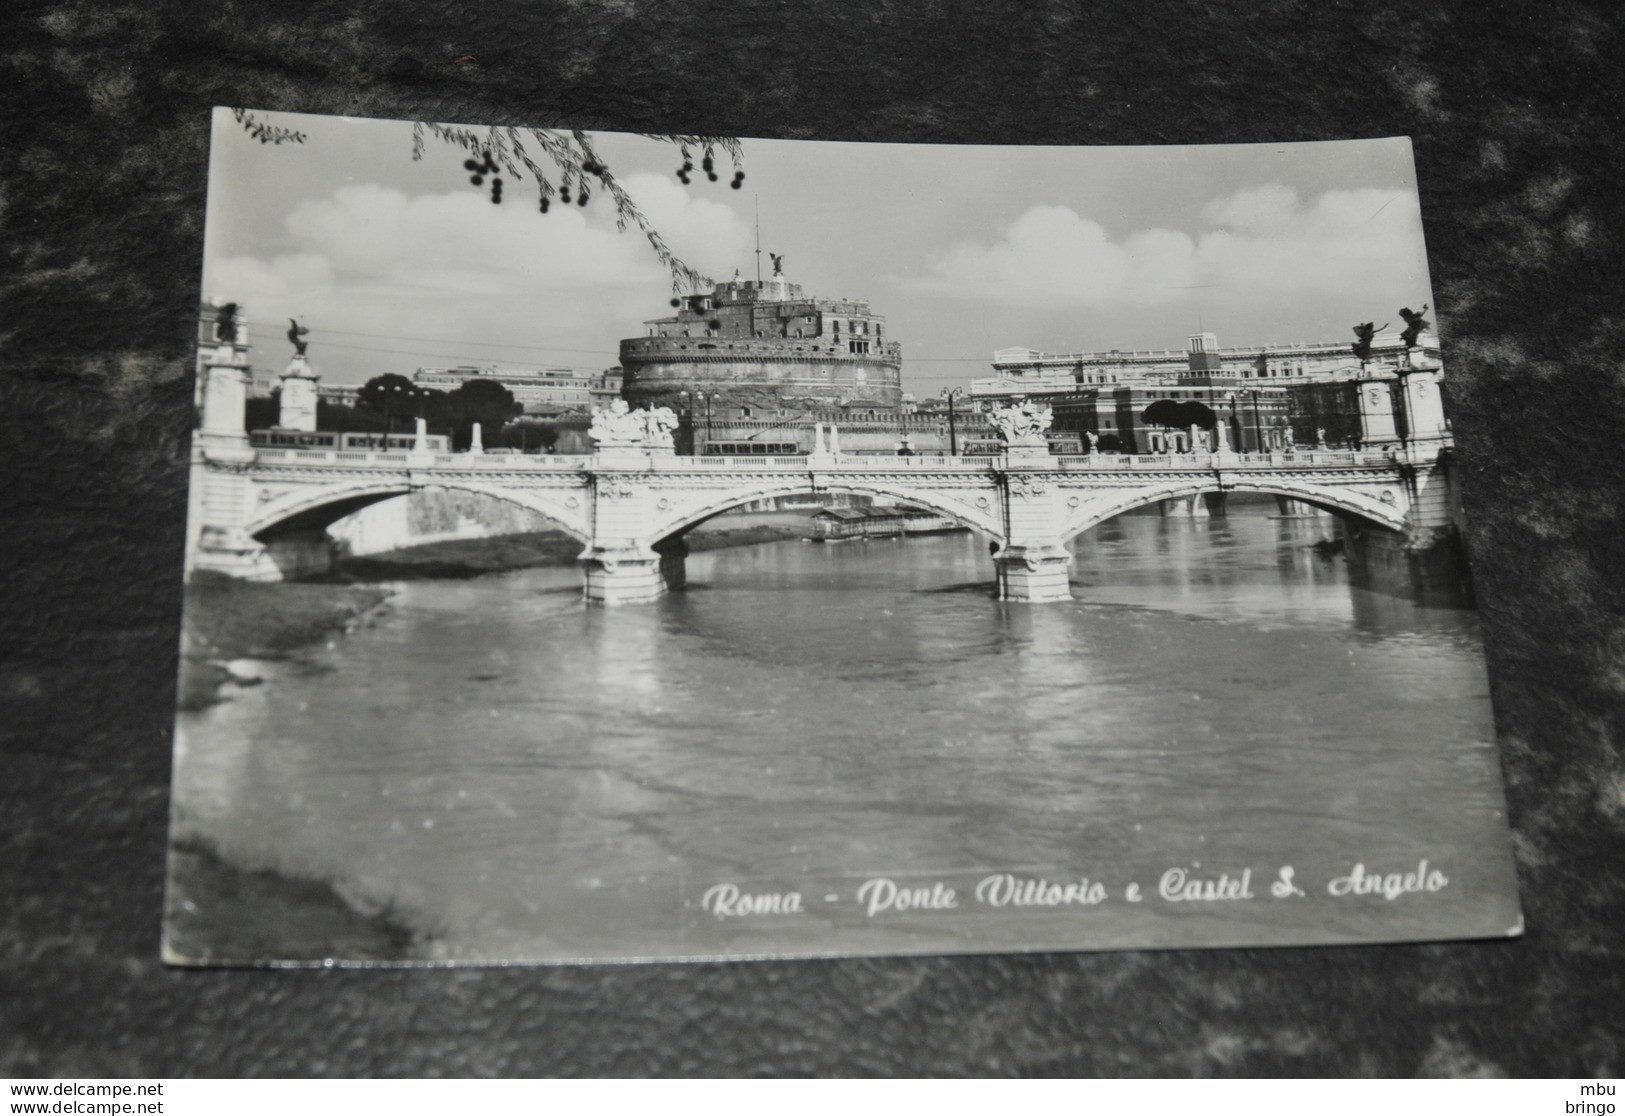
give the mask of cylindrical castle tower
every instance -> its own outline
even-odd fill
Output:
[[[649,321],[646,336],[622,340],[620,349],[624,397],[634,406],[668,406],[681,411],[703,392],[714,419],[839,412],[896,413],[901,406],[900,347],[886,339],[884,318],[872,312],[867,302],[807,297],[800,287],[777,275],[766,281],[735,280],[718,284],[712,292],[685,297],[674,316]]]

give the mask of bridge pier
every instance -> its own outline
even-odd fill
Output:
[[[667,587],[662,575],[662,556],[653,550],[632,546],[618,547],[590,547],[578,559],[584,573],[584,599],[589,603],[607,605],[633,604],[655,600],[664,594]]]
[[[685,538],[679,534],[654,543],[653,549],[659,557],[658,572],[663,585],[666,591],[676,591],[686,587],[686,560],[689,550]]]
[[[333,564],[334,541],[323,529],[285,533],[262,541],[236,530],[205,526],[201,531],[194,552],[190,569],[208,570],[249,581],[277,581],[306,579],[330,573]]]
[[[1002,600],[1038,603],[1071,599],[1069,577],[1072,555],[1063,545],[1047,544],[1035,546],[1013,545],[1002,549],[993,557],[997,578],[997,596]]]
[[[1279,516],[1294,518],[1304,518],[1322,514],[1319,509],[1303,501],[1284,496],[1278,495],[1274,497]]]
[[[268,565],[275,569],[281,580],[297,580],[315,577],[331,572],[333,564],[334,542],[324,529],[317,529],[288,533],[263,540],[263,553],[262,566]]]
[[[1159,511],[1164,517],[1199,518],[1225,515],[1227,507],[1227,494],[1222,491],[1211,491],[1188,496],[1176,497],[1159,501]]]
[[[1343,527],[1349,582],[1355,587],[1436,607],[1470,607],[1474,601],[1470,572],[1459,533],[1452,528],[1423,529],[1410,537],[1361,523],[1345,522]]]

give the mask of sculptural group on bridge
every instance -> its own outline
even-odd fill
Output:
[[[600,447],[634,447],[646,449],[670,449],[674,447],[674,432],[678,425],[677,415],[668,407],[654,407],[633,411],[624,399],[615,399],[607,407],[594,407],[587,435]]]

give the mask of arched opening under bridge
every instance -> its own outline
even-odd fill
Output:
[[[266,559],[285,580],[314,576],[330,571],[335,560],[349,558],[372,560],[372,556],[431,544],[514,535],[548,535],[569,543],[566,549],[571,560],[590,537],[581,517],[571,518],[561,500],[546,500],[529,491],[453,481],[424,486],[395,483],[361,484],[290,493],[269,502],[245,532],[265,548]],[[375,515],[358,515],[376,507]]]
[[[830,494],[882,502],[869,507],[880,517],[882,508],[894,506],[899,512],[927,516],[918,533],[965,530],[982,541],[997,544],[1003,537],[996,524],[994,505],[990,495],[988,509],[974,509],[930,493],[865,483],[834,483],[815,486],[798,479],[757,489],[728,492],[699,505],[685,508],[659,524],[651,533],[650,547],[660,558],[661,577],[667,589],[677,589],[687,584],[686,559],[692,550],[711,550],[723,547],[810,537],[810,521],[820,509],[809,506],[788,514],[760,513],[777,518],[777,525],[759,522],[742,527],[743,537],[735,536],[733,541],[721,541],[711,532],[736,517],[748,522],[751,516],[740,511],[754,504]],[[910,530],[889,524],[883,535],[887,538],[907,538]],[[691,533],[700,531],[691,548]]]
[[[1406,553],[1407,530],[1402,510],[1381,500],[1381,488],[1366,492],[1289,483],[1202,483],[1188,480],[1113,495],[1077,509],[1066,525],[1064,544],[1074,557],[1068,578],[1075,587],[1103,584],[1133,587],[1119,595],[1125,603],[1143,594],[1143,604],[1156,607],[1189,594],[1219,589],[1265,612],[1295,607],[1313,599],[1317,608],[1346,608],[1351,587],[1409,597],[1411,584],[1404,569],[1385,579],[1372,577],[1371,564],[1389,561],[1387,555]]]

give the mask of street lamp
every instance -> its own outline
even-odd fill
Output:
[[[385,448],[389,446],[389,439],[393,434],[393,414],[396,398],[403,393],[411,394],[414,390],[411,386],[403,386],[398,380],[384,385],[384,397],[386,416],[386,431]]]
[[[705,422],[699,452],[702,456],[708,448],[711,421],[711,399],[705,392],[695,392],[694,397],[697,403],[704,406]]]
[[[963,388],[945,388],[940,391],[941,396],[948,403],[948,416],[950,440],[950,456],[957,456],[956,420],[955,413],[955,400],[965,392]]]

